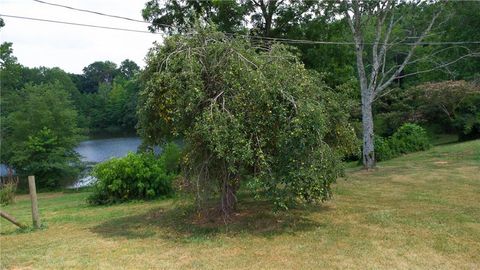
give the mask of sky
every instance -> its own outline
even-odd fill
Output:
[[[58,67],[70,73],[82,73],[83,68],[96,61],[112,61],[118,65],[125,59],[133,60],[142,67],[144,66],[144,58],[154,41],[162,42],[162,35],[156,34],[128,32],[49,23],[2,17],[6,26],[0,29],[0,42],[12,42],[14,55],[20,64],[30,67]],[[30,0],[0,0],[0,14],[20,16],[71,22],[104,26],[133,29],[147,31],[148,24],[106,17],[43,4]],[[141,11],[147,0],[46,0],[44,1],[63,5],[142,20]]]

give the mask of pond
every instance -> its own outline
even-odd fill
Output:
[[[89,185],[96,179],[89,174],[92,166],[97,163],[116,157],[123,157],[129,152],[136,152],[141,143],[141,139],[138,137],[121,137],[119,138],[97,139],[86,140],[80,143],[75,149],[81,156],[82,161],[88,164],[87,168],[78,180],[78,181],[69,187],[73,188],[77,188]]]
[[[121,157],[125,156],[129,152],[136,152],[141,143],[141,139],[138,137],[124,137],[120,138],[96,139],[84,141],[79,144],[75,149],[82,157],[82,161],[90,163],[98,163],[109,159],[115,157]]]
[[[80,154],[81,160],[87,164],[87,168],[80,176],[76,182],[67,188],[77,188],[90,185],[96,179],[90,175],[92,167],[97,163],[116,157],[121,157],[125,156],[130,152],[136,152],[141,143],[141,138],[134,136],[129,137],[121,137],[101,139],[91,139],[83,141],[75,148],[75,151]],[[4,164],[0,164],[0,176],[7,176],[7,168]],[[154,150],[156,154],[161,153],[161,148],[157,146]]]

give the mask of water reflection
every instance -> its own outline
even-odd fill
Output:
[[[130,152],[136,152],[141,143],[140,137],[124,137],[122,138],[96,139],[81,142],[75,149],[81,156],[82,161],[87,163],[87,169],[82,174],[80,178],[70,187],[75,188],[91,185],[96,179],[90,175],[91,168],[95,164],[116,157],[121,157],[125,156]]]
[[[125,156],[129,152],[136,152],[141,143],[140,137],[126,137],[124,138],[113,138],[107,139],[89,140],[81,142],[75,149],[82,157],[82,161],[87,162],[96,163],[104,161],[114,157],[121,157]]]

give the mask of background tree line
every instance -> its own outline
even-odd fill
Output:
[[[91,135],[104,132],[111,133],[134,133],[136,121],[135,115],[136,105],[136,94],[139,89],[138,74],[140,70],[139,66],[131,60],[124,60],[118,67],[115,63],[108,61],[103,62],[99,61],[91,64],[84,68],[82,74],[70,74],[58,68],[49,68],[43,67],[31,68],[21,65],[12,54],[12,44],[6,44],[5,49],[9,50],[8,54],[2,55],[2,60],[6,58],[2,67],[2,95],[7,98],[29,84],[36,85],[58,82],[63,90],[69,93],[73,108],[78,112],[78,126],[84,130],[85,134]],[[16,107],[22,105],[15,102]]]
[[[84,68],[82,74],[70,74],[59,68],[36,67],[32,68],[24,66],[13,56],[13,43],[3,42],[0,47],[1,66],[0,70],[1,106],[1,162],[19,174],[33,174],[39,177],[39,188],[54,188],[75,179],[83,167],[78,155],[74,150],[82,138],[102,133],[117,134],[130,134],[135,133],[137,96],[140,87],[138,76],[141,68],[131,60],[124,60],[119,66],[109,61],[93,63]]]

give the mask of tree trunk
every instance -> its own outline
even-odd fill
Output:
[[[363,137],[363,150],[362,155],[363,165],[365,169],[371,169],[375,167],[374,141],[374,128],[372,110],[372,100],[371,96],[368,91],[362,91],[362,115]]]
[[[237,202],[236,193],[237,189],[235,184],[230,183],[230,181],[226,180],[225,180],[223,184],[221,198],[221,209],[224,215],[224,216],[228,217],[232,214],[235,209],[236,203]]]

